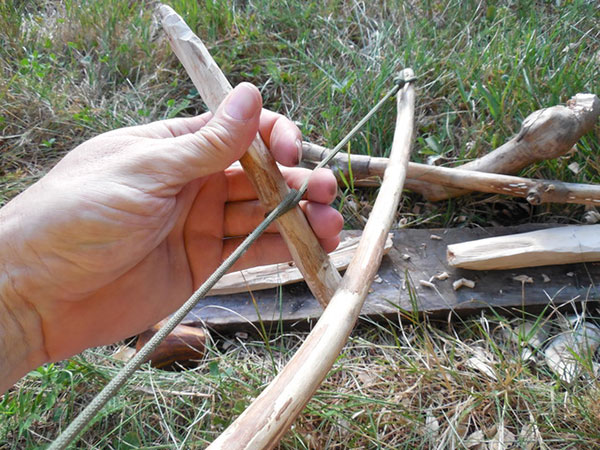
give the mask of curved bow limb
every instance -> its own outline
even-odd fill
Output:
[[[160,5],[157,11],[161,17],[163,27],[173,50],[184,67],[208,108],[214,112],[232,89],[232,87],[202,42],[192,31],[181,17],[170,6]],[[326,306],[341,281],[341,276],[331,263],[327,254],[320,245],[301,209],[297,206],[277,219],[279,230],[286,243],[294,261],[303,275],[310,289],[322,306]],[[286,196],[290,191],[281,174],[273,157],[258,134],[255,140],[240,161],[256,191],[261,202],[268,210],[273,210]]]
[[[415,95],[413,86],[409,83],[397,95],[398,111],[395,132],[391,153],[379,194],[364,230],[358,249],[345,274],[343,280],[317,324],[300,348],[280,373],[271,383],[220,437],[209,446],[210,450],[225,449],[268,449],[274,447],[308,402],[333,365],[355,324],[373,279],[380,265],[385,240],[393,222],[405,180],[414,130],[414,111]],[[403,78],[410,79],[414,75],[411,69],[405,69]]]

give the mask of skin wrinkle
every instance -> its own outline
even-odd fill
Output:
[[[229,129],[222,124],[214,120],[202,128],[202,132],[198,132],[187,136],[198,141],[193,147],[202,148],[205,150],[203,154],[206,162],[210,161],[209,165],[216,164],[222,160],[222,155],[219,153],[220,149],[233,147],[232,144],[236,143],[236,140]],[[197,155],[192,155],[192,158],[197,158]],[[227,166],[234,162],[231,160]],[[250,121],[245,121],[242,123],[246,123]]]
[[[18,316],[10,306],[10,302],[4,301],[2,303],[5,307],[8,313],[13,319],[14,322],[18,327],[22,335],[23,342],[27,343],[27,347],[29,351],[28,358],[30,358],[34,352],[41,352],[44,360],[48,360],[49,354],[47,348],[45,326],[41,315],[35,305],[25,296],[20,293],[15,280],[10,271],[3,266],[5,278],[10,286],[13,293],[20,301],[25,306],[27,310],[34,313],[36,321],[40,325],[39,329],[41,336],[41,349],[36,349],[31,337],[29,333],[27,333],[25,325],[19,320]]]
[[[202,240],[218,243],[217,254],[222,257],[224,248],[223,237],[223,224],[226,204],[222,204],[220,227],[207,229],[201,226],[198,230],[196,223],[196,217],[190,213],[186,214],[186,220],[182,228],[183,244],[185,255],[191,274],[193,289],[195,289],[201,285],[205,278],[199,279],[193,267],[197,267],[196,258],[191,252],[197,252],[197,241],[198,237]],[[196,202],[203,199],[207,190],[210,192],[214,185],[218,184],[227,187],[225,175],[213,175],[206,181],[201,184],[196,192],[194,197],[189,204],[188,212],[192,210]]]
[[[201,129],[205,127],[206,123],[212,118],[212,113],[208,112],[203,114],[200,116],[201,120],[198,120],[199,127],[195,129],[190,128],[190,121],[188,121],[181,123],[181,129],[178,127],[174,127],[172,121],[167,121],[163,124],[168,133],[174,137],[176,137],[187,134],[193,134],[197,132]]]
[[[153,199],[152,196],[142,190],[128,184],[121,184],[139,193],[128,194],[129,198],[119,194],[110,194],[104,202],[93,198],[94,196],[84,197],[84,200],[101,208],[116,212],[120,215],[126,215],[135,218],[142,218],[145,228],[154,229],[158,229],[165,225],[162,224],[153,226],[147,222],[147,219],[166,217],[172,214],[176,206],[176,201],[173,201],[172,197],[159,202]],[[148,208],[145,201],[133,201],[132,199],[140,195],[140,194],[150,198],[146,199],[151,203],[153,207]],[[137,208],[134,211],[130,210],[138,204],[142,204],[145,206]],[[119,200],[123,203],[123,207],[118,207]],[[157,206],[160,206],[160,210],[157,213]],[[118,201],[111,201],[111,197]],[[116,183],[114,184],[118,187],[122,187]],[[132,225],[137,226],[134,222]]]
[[[41,269],[46,275],[46,281],[48,285],[57,288],[61,288],[56,283],[45,261],[34,247],[32,239],[25,239],[21,241],[22,248],[17,249],[15,246],[16,241],[8,240],[5,244],[7,249],[12,251],[12,255],[21,255],[17,258],[13,257],[14,261],[21,261],[23,264],[17,264],[11,269],[10,273],[19,274],[22,280],[37,280],[36,276],[26,275],[31,271],[30,267],[35,265],[34,260],[42,266],[35,267]],[[12,217],[16,219],[17,223],[15,229],[21,231],[25,228],[19,219],[23,218],[18,214],[12,214]],[[23,255],[27,255],[32,258],[31,265],[28,260],[23,260]],[[8,274],[9,272],[4,265],[4,273]],[[10,276],[12,282],[17,283]],[[7,211],[0,211],[0,219],[1,213]],[[44,276],[40,274],[40,279]]]

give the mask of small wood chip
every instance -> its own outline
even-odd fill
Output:
[[[375,275],[373,282],[376,283],[380,284],[383,283],[383,279],[378,275]]]
[[[475,286],[475,281],[464,278],[462,278],[453,282],[453,289],[456,291],[461,288],[463,287],[474,288]]]
[[[542,274],[542,278],[544,283],[547,283],[551,281],[550,276],[549,278],[546,274]]]
[[[523,283],[533,284],[534,283],[533,279],[529,276],[523,274],[521,275],[515,276],[514,275],[513,280]]]
[[[586,211],[583,217],[583,220],[588,224],[594,224],[600,222],[600,213],[597,212],[599,211],[593,210],[588,210],[590,211]]]
[[[420,285],[426,287],[434,289],[435,287],[435,285],[429,281],[425,280],[419,280]]]
[[[579,173],[581,169],[579,164],[577,162],[573,162],[567,166],[569,170],[571,170],[574,174],[578,174]]]
[[[566,276],[570,277],[574,277],[575,276],[574,272],[568,272],[567,271]]]
[[[431,240],[442,240],[442,237],[439,236],[434,234],[431,234],[430,237]]]
[[[437,274],[432,277],[440,281],[443,281],[449,278],[449,274],[447,272],[444,272]]]
[[[406,261],[410,260],[411,256],[410,255],[405,253],[405,254],[402,255],[402,259],[405,261]]]

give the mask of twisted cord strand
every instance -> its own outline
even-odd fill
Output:
[[[292,189],[277,207],[270,212],[267,216],[223,262],[191,296],[167,321],[152,337],[120,370],[115,376],[91,401],[55,440],[47,450],[63,450],[67,448],[93,419],[106,404],[129,380],[132,375],[149,357],[160,344],[187,315],[218,281],[247,250],[250,246],[268,227],[276,219],[294,207],[299,203],[307,189],[310,178],[309,175],[298,190]],[[394,95],[403,87],[405,83],[414,81],[417,77],[406,80],[397,76],[394,80],[395,84],[385,95],[354,127],[314,169],[324,167],[347,143],[356,133],[381,107],[390,97]]]

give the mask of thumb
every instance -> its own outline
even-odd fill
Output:
[[[178,183],[186,183],[194,179],[224,170],[243,155],[257,135],[262,107],[261,95],[256,87],[249,83],[242,83],[232,90],[221,104],[212,119],[198,131],[182,135],[162,141],[170,148],[169,159],[177,165]]]

